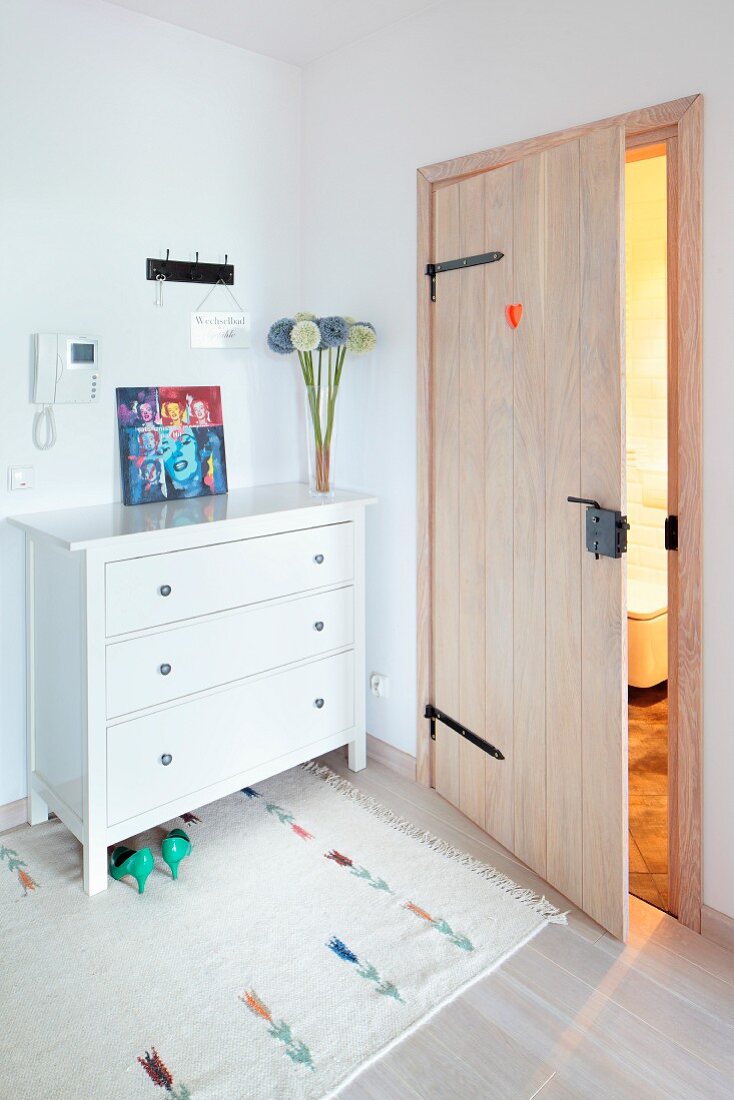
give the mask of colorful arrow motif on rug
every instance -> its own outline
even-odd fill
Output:
[[[374,889],[384,891],[390,894],[394,893],[384,879],[372,875],[366,868],[359,866],[355,866],[351,858],[333,849],[325,854],[325,858],[331,860],[341,867],[348,868],[351,874],[366,881],[368,885]]]
[[[264,1004],[253,990],[246,990],[240,999],[254,1015],[262,1019],[269,1025],[268,1034],[275,1039],[284,1044],[286,1054],[294,1063],[306,1065],[313,1072],[315,1068],[309,1048],[300,1040],[294,1037],[290,1027],[285,1021],[275,1021],[270,1011]]]
[[[19,856],[17,852],[0,844],[0,861],[6,862],[8,871],[12,873],[17,871],[17,878],[23,890],[23,896],[27,897],[29,893],[35,891],[38,887],[38,883],[33,880],[29,873],[23,869],[28,866]]]
[[[180,814],[180,819],[184,822],[188,824],[201,823],[202,819],[192,812],[187,812],[181,815]]]
[[[433,918],[427,912],[410,901],[406,901],[403,907],[427,922],[436,930],[447,937],[454,945],[463,950],[468,952],[474,950],[474,946],[466,936],[456,933],[446,921],[440,918]]]
[[[172,1075],[154,1047],[150,1051],[146,1050],[144,1056],[140,1056],[136,1059],[156,1086],[164,1089],[171,1100],[191,1100],[191,1093],[186,1085],[175,1086]]]
[[[405,1003],[394,984],[381,978],[380,974],[372,964],[365,962],[361,962],[357,955],[334,935],[326,946],[338,957],[344,961],[355,966],[359,975],[363,978],[375,984],[376,992],[382,995],[392,998],[401,1003]]]
[[[272,802],[267,802],[263,805],[267,813],[275,817],[281,824],[289,826],[294,834],[305,840],[310,840],[314,839],[313,835],[304,828],[295,822],[294,815],[283,808]],[[249,799],[253,799],[263,797],[255,789],[248,787],[244,787],[241,792]]]

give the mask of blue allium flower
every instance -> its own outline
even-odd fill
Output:
[[[334,936],[332,936],[331,940],[326,946],[345,961],[352,963],[359,963],[358,958],[341,940]]]
[[[292,318],[281,318],[273,323],[270,328],[267,339],[268,347],[273,351],[279,354],[287,354],[292,353],[294,349],[291,339],[291,333],[295,323]]]
[[[371,322],[363,321],[358,321],[356,322],[352,322],[352,324],[357,324],[365,327],[370,329],[374,332],[376,332],[375,326]]]
[[[321,350],[344,345],[347,340],[349,327],[344,318],[337,316],[330,316],[321,318],[317,321],[321,335],[321,342],[320,346]]]

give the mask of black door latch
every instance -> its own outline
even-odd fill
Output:
[[[586,549],[593,554],[597,560],[602,556],[620,558],[627,550],[627,532],[630,526],[625,515],[618,511],[601,507],[597,500],[568,496],[568,503],[586,504]]]
[[[666,550],[674,551],[678,550],[678,515],[670,515],[665,519],[664,530],[664,545]]]

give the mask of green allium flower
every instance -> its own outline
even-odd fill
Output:
[[[359,323],[354,324],[350,327],[347,341],[347,347],[350,352],[355,355],[359,355],[364,354],[372,350],[376,344],[376,334],[373,328],[365,324]],[[293,340],[295,346],[295,338]]]
[[[314,320],[316,319],[316,315],[312,313],[306,312],[300,311],[302,312],[296,312],[294,316],[295,321],[301,321]]]
[[[321,340],[321,335],[318,325],[312,320],[297,320],[291,332],[291,339],[294,349],[300,352],[312,352],[318,348]]]

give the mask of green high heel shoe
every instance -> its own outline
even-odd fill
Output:
[[[153,869],[154,863],[153,855],[149,847],[137,851],[125,846],[118,846],[112,852],[109,858],[109,873],[117,881],[130,874],[137,880],[139,894],[143,894],[147,879]]]
[[[176,828],[170,832],[162,842],[161,851],[163,859],[169,865],[174,881],[178,878],[179,863],[190,854],[192,846],[189,837],[182,829]]]

